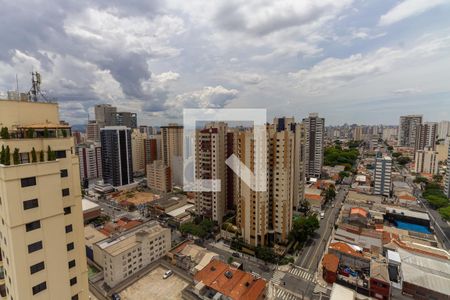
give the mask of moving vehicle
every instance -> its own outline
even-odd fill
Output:
[[[320,212],[320,219],[324,219],[325,213],[324,212]]]
[[[168,270],[164,273],[163,278],[164,279],[166,279],[173,275],[173,271],[172,270]]]

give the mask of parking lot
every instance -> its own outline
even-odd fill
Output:
[[[167,269],[159,267],[148,274],[120,293],[121,298],[124,300],[145,300],[149,299],[168,300],[178,300],[182,299],[181,292],[188,284],[188,283],[175,274],[166,279],[162,278],[164,273]]]

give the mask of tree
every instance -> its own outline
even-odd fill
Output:
[[[35,148],[33,147],[31,152],[32,162],[35,163],[37,162],[37,154]]]
[[[3,144],[1,149],[0,156],[0,164],[5,164],[6,152],[4,145]]]
[[[11,163],[11,158],[10,149],[8,145],[6,146],[5,155],[5,163],[3,164],[7,165],[10,165]]]
[[[330,185],[326,190],[325,195],[325,200],[326,202],[334,200],[336,196],[335,187],[334,185]]]
[[[276,262],[277,257],[276,255],[271,248],[258,246],[255,250],[256,257],[267,262],[272,262],[270,263]]]
[[[437,182],[441,182],[443,180],[443,176],[441,174],[437,174],[433,176],[433,181]]]
[[[68,134],[67,135],[67,131],[64,129],[63,128],[62,133],[63,137],[66,138]]]
[[[13,154],[13,161],[14,165],[18,165],[20,163],[20,159],[19,150],[18,148],[15,148]]]
[[[392,151],[394,150],[394,147],[393,146],[389,146],[388,145],[387,150]]]
[[[34,129],[30,128],[26,131],[26,137],[29,138],[33,138],[34,136]]]
[[[44,152],[42,149],[39,154],[39,160],[40,162],[44,162],[45,160],[44,156]]]
[[[306,214],[310,211],[311,207],[310,203],[307,201],[305,200],[300,203],[299,211],[304,212],[302,213]]]
[[[10,137],[9,132],[7,127],[2,127],[0,131],[0,137],[3,139],[9,139]]]
[[[50,145],[48,145],[47,157],[48,161],[52,161],[56,160],[56,155],[54,151],[52,151]]]
[[[401,165],[403,166],[411,162],[411,158],[402,156],[398,158],[397,157],[397,162]]]
[[[290,239],[293,240],[297,241],[301,243],[305,242],[308,238],[312,236],[316,230],[320,227],[319,222],[316,216],[317,215],[311,215],[307,217],[300,217],[296,218],[293,222],[293,228],[291,232],[290,233]]]
[[[49,132],[47,128],[44,128],[44,134],[43,132],[44,138],[48,138],[49,136]]]
[[[423,183],[427,184],[428,183],[428,179],[424,177],[420,176],[416,176],[415,180],[414,178],[414,183],[419,183],[417,184]]]
[[[446,221],[450,221],[450,206],[445,207],[441,208],[438,210],[444,220],[445,219]]]
[[[402,156],[402,154],[398,152],[394,152],[393,154],[392,152],[392,156],[395,158],[400,158],[398,157]]]

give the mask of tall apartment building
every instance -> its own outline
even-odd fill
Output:
[[[236,223],[240,231],[243,240],[248,244],[256,246],[269,244],[269,229],[272,229],[272,225],[271,210],[271,205],[269,208],[269,194],[271,190],[270,180],[266,177],[266,191],[254,191],[242,180],[234,175],[234,196],[236,200]],[[234,153],[240,160],[244,164],[255,174],[255,160],[257,159],[255,154],[256,148],[253,131],[248,130],[244,131],[237,131],[234,135]],[[269,149],[262,155],[265,160],[267,164],[269,161]],[[267,137],[267,143],[271,139]]]
[[[146,165],[156,160],[162,160],[162,136],[160,135],[150,135],[149,137],[144,140],[144,155],[145,163]]]
[[[353,129],[353,140],[358,141],[362,141],[363,139],[363,128],[362,126],[358,126]]]
[[[170,167],[172,171],[172,179],[174,184],[181,186],[183,185],[183,127],[175,124],[170,124],[167,126],[161,126],[162,146],[162,159],[166,165]]]
[[[100,128],[99,124],[95,121],[91,120],[92,121],[89,121],[86,127],[86,138],[88,141],[95,142],[100,142]]]
[[[156,160],[151,163],[147,165],[147,171],[146,169],[147,179],[147,186],[151,189],[164,193],[172,192],[172,185],[171,172],[170,167],[166,166],[161,160]]]
[[[426,148],[431,147],[434,151],[436,147],[436,139],[437,135],[438,123],[434,122],[426,122],[423,124],[418,125],[416,131],[415,150],[422,150]]]
[[[385,127],[384,129],[383,127],[382,138],[384,140],[388,140],[388,141],[397,139],[398,135],[398,128],[396,127]]]
[[[133,129],[132,133],[131,134],[131,138],[132,156],[133,170],[135,173],[144,174],[145,172],[146,165],[145,158],[145,140],[148,136],[144,133],[142,133],[137,129]]]
[[[98,143],[87,142],[87,143],[76,145],[76,154],[78,155],[80,162],[80,176],[82,181],[91,179],[102,178],[101,148],[101,145]]]
[[[128,112],[116,112],[112,114],[113,122],[113,126],[125,126],[125,127],[134,129],[137,128],[137,115],[136,113]]]
[[[203,192],[196,192],[196,210],[199,214],[209,218],[222,224],[223,218],[226,212],[227,196],[227,168],[225,161],[227,158],[227,133],[228,127],[226,123],[220,122],[214,122],[206,124],[204,129],[196,131],[195,148],[195,174],[197,179],[214,180],[220,180],[220,185],[215,187],[221,191]]]
[[[388,196],[390,195],[392,176],[392,158],[387,156],[382,157],[380,154],[378,154],[375,162],[374,179],[374,194],[379,195]]]
[[[409,147],[414,148],[416,140],[416,134],[418,126],[422,124],[422,115],[408,115],[406,116],[400,116],[400,122],[398,132],[398,145],[404,147]]]
[[[324,138],[325,118],[319,118],[318,113],[310,113],[308,118],[303,119],[303,123],[305,128],[305,171],[306,177],[310,178],[312,177],[319,178],[321,175],[321,171],[323,163],[324,153]]]
[[[437,136],[438,134],[438,139],[445,139],[448,137],[450,137],[450,121],[440,121],[438,125],[438,131]]]
[[[420,150],[416,151],[415,156],[415,172],[417,173],[421,173],[438,174],[439,166],[437,156],[437,152],[432,149],[432,147],[427,147],[423,150]]]
[[[60,125],[57,103],[48,103],[1,100],[0,105],[0,113],[1,127],[8,128],[10,138],[0,138],[0,146],[3,150],[0,159],[0,231],[1,239],[0,243],[6,298],[18,300],[37,299],[55,300],[68,299],[88,299],[88,283],[84,239],[79,167],[79,161],[74,152],[74,142],[69,125]],[[6,156],[6,148],[10,149],[10,156]]]
[[[295,123],[294,118],[275,118],[273,124],[267,125],[267,151],[258,159],[265,159],[267,167],[267,191],[254,191],[239,178],[235,179],[235,197],[237,201],[237,223],[245,242],[252,245],[268,245],[274,242],[283,243],[287,241],[288,235],[292,227],[293,210],[299,207],[304,200],[304,132],[302,124]],[[234,154],[254,173],[256,148],[252,130],[236,132]]]
[[[133,182],[133,167],[132,160],[131,137],[131,129],[123,126],[109,126],[101,129],[102,164],[102,173],[104,182],[116,186],[120,186],[129,184]]]
[[[171,233],[169,228],[162,227],[157,221],[151,221],[142,225],[135,230],[99,242],[94,245],[94,256],[99,258],[98,263],[103,267],[105,283],[110,287],[114,287],[121,282],[132,276],[136,276],[137,273],[153,262],[165,256],[170,249],[171,245]]]
[[[102,128],[106,126],[114,126],[115,124],[115,113],[117,112],[117,108],[112,106],[108,104],[98,104],[100,105],[96,105],[94,109],[95,113],[95,120],[101,129]]]
[[[444,191],[448,198],[450,198],[450,142],[448,145],[448,152],[447,165],[447,169],[445,178]]]

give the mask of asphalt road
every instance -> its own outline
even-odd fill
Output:
[[[311,296],[315,285],[312,279],[316,271],[323,253],[326,249],[326,246],[332,232],[333,227],[342,203],[346,196],[348,187],[342,186],[333,202],[335,207],[328,206],[325,211],[324,219],[320,219],[320,227],[317,231],[315,236],[306,243],[301,253],[295,262],[295,266],[292,271],[287,272],[282,281],[283,287],[302,295]]]

